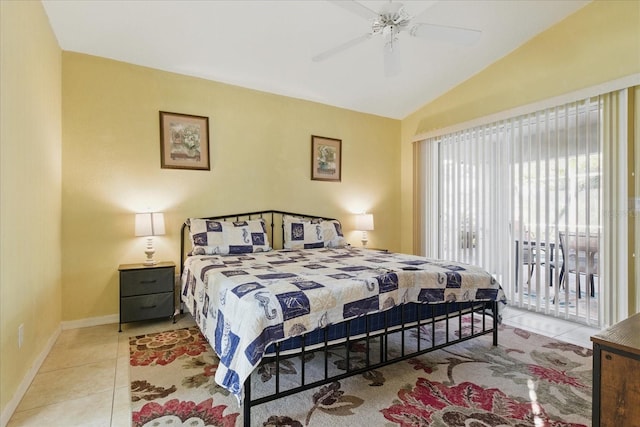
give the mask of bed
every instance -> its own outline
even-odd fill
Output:
[[[331,218],[271,210],[186,220],[181,229],[181,300],[220,359],[214,380],[237,397],[243,411],[245,427],[251,424],[251,407],[374,369],[486,334],[493,334],[493,345],[497,345],[501,307],[507,302],[500,286],[492,276],[481,268],[465,264],[376,250],[350,247],[345,241],[340,222]],[[281,381],[281,362],[285,360],[295,360],[300,374],[295,383]],[[261,383],[254,371],[268,363],[276,379],[268,389],[253,390]],[[346,364],[338,369],[330,364],[328,353],[340,347],[346,356]],[[324,368],[312,375],[305,368],[310,354],[319,355],[315,360],[323,360]],[[353,363],[349,361],[350,350],[356,344],[365,349],[366,356]]]

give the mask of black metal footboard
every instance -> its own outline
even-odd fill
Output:
[[[330,338],[328,327],[321,331],[325,338],[321,344],[306,343],[308,334],[300,336],[299,349],[293,354],[289,351],[281,351],[280,343],[274,344],[273,355],[264,359],[262,363],[274,363],[274,388],[268,394],[252,397],[251,375],[245,382],[243,406],[244,426],[251,426],[251,408],[258,405],[404,360],[487,334],[493,334],[493,346],[498,345],[498,301],[492,301],[451,303],[431,304],[410,303],[397,308],[399,314],[392,320],[387,312],[371,314],[344,322],[344,336],[339,339]],[[300,362],[299,374],[294,386],[281,386],[280,362],[289,358],[297,358]],[[324,358],[323,376],[308,379],[306,369],[308,355],[312,353]],[[329,352],[338,347],[344,347],[346,358],[345,369],[338,372],[329,368]],[[350,363],[350,347],[357,342],[364,345],[365,358],[359,358],[357,364]],[[382,327],[378,324],[382,318]],[[393,343],[389,341],[393,335]],[[359,322],[356,327],[354,322]]]

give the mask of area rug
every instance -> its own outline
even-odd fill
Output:
[[[251,426],[282,426],[448,426],[590,426],[591,405],[592,350],[561,342],[512,327],[500,326],[498,347],[492,347],[490,335],[474,339],[415,358],[252,408]],[[196,326],[190,328],[130,337],[130,371],[133,426],[243,426],[243,416],[237,400],[214,382],[218,359]],[[253,391],[273,382],[274,364],[265,364],[253,377]],[[287,376],[295,377],[301,367],[293,360],[285,360],[280,362],[285,384]],[[333,369],[346,369],[346,351],[331,352],[329,360]],[[349,363],[358,364],[366,348],[357,344],[350,347]],[[313,357],[308,365],[324,365],[323,356]]]

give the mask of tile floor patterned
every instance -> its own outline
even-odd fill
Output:
[[[104,325],[63,331],[44,362],[6,427],[40,426],[67,427],[125,427],[130,425],[128,337],[143,334],[190,326],[194,324],[193,319],[186,314],[174,324],[169,320],[132,323],[123,325],[123,333],[118,333],[118,324]],[[504,313],[504,323],[567,342],[591,348],[589,337],[596,333],[597,329],[507,307]]]

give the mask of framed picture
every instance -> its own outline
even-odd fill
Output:
[[[161,162],[161,168],[180,169],[210,170],[209,149],[209,118],[205,117],[160,111],[160,128]]]
[[[311,180],[330,181],[341,181],[341,140],[337,139],[317,136],[311,136],[312,145],[311,174]]]

